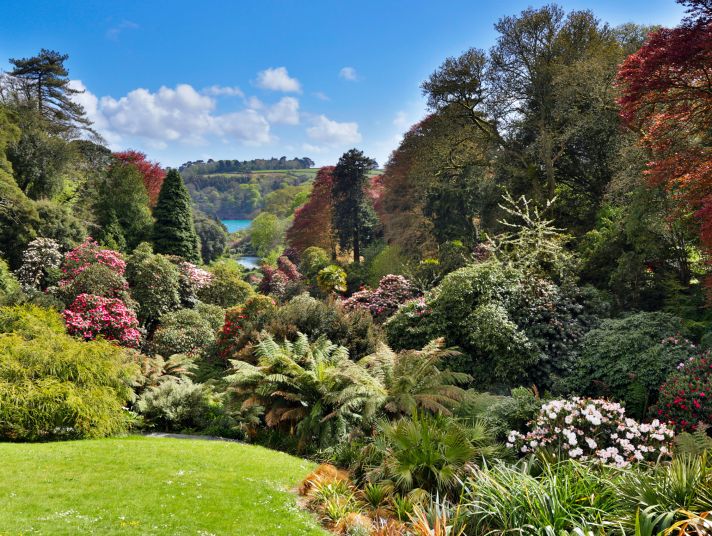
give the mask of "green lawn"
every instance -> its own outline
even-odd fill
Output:
[[[295,495],[290,491],[312,468],[311,463],[288,455],[259,447],[228,442],[159,438],[130,437],[101,440],[38,444],[0,444],[0,535],[38,534],[233,535],[326,535],[309,515],[297,508]]]

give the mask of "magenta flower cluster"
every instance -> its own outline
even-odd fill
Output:
[[[418,296],[418,291],[404,276],[391,274],[383,277],[376,289],[363,289],[355,293],[349,298],[342,302],[347,310],[353,310],[359,308],[368,310],[376,320],[384,321],[398,310],[399,306]]]
[[[80,294],[62,314],[64,318],[68,332],[73,335],[79,336],[87,340],[92,340],[99,336],[115,341],[125,347],[138,348],[141,342],[141,334],[138,328],[138,321],[134,312],[119,299],[102,297],[90,294]]]
[[[66,253],[64,257],[64,261],[61,268],[63,276],[59,286],[66,286],[72,281],[90,265],[99,263],[107,266],[123,277],[126,268],[126,264],[119,252],[108,249],[103,249],[91,237],[87,237],[83,243]]]

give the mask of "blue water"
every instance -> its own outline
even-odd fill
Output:
[[[260,264],[260,258],[255,256],[242,256],[237,258],[237,262],[247,269],[250,270],[259,268]]]
[[[237,231],[243,230],[247,228],[251,225],[251,220],[245,219],[235,220],[231,220],[227,219],[225,220],[221,220],[223,224],[227,227],[229,234]]]

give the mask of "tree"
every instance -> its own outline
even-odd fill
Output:
[[[87,196],[93,191],[94,203],[94,211],[99,229],[97,235],[103,239],[107,245],[120,246],[124,245],[129,250],[133,249],[140,243],[150,238],[152,222],[148,201],[148,196],[143,185],[141,175],[135,167],[117,160],[110,167],[106,173],[102,173],[94,179],[95,183],[88,189]]]
[[[171,169],[166,176],[162,186],[154,212],[155,221],[153,237],[155,249],[157,253],[178,255],[190,261],[200,261],[199,240],[194,227],[192,209],[190,196],[178,171]]]
[[[20,89],[27,102],[35,105],[38,112],[56,132],[71,132],[77,129],[82,129],[93,133],[90,127],[91,123],[85,114],[85,109],[72,98],[76,95],[84,92],[72,87],[64,62],[70,57],[52,50],[42,49],[38,55],[30,58],[14,59],[9,60],[14,67],[9,74],[19,82]]]
[[[706,0],[689,0],[682,3],[689,7],[689,16],[675,29],[662,28],[650,34],[644,45],[622,65],[618,74],[618,80],[622,93],[620,100],[621,114],[626,123],[640,134],[642,143],[650,152],[651,158],[647,165],[646,174],[651,185],[661,185],[670,192],[678,208],[674,215],[679,218],[692,211],[698,221],[701,240],[707,252],[712,251],[712,134],[709,127],[712,122],[712,81],[708,69],[712,61],[712,6]]]
[[[159,164],[154,162],[149,161],[144,153],[132,150],[118,152],[113,154],[114,157],[123,162],[135,166],[138,170],[143,178],[143,182],[149,197],[149,203],[152,208],[156,206],[161,187],[165,178],[166,174]]]
[[[206,264],[216,260],[224,253],[227,245],[228,237],[227,228],[219,220],[211,218],[203,213],[196,211],[194,213],[194,225],[201,244],[201,255],[203,260]]]
[[[4,108],[0,105],[0,251],[8,260],[12,269],[20,267],[23,249],[35,237],[35,228],[38,222],[38,215],[34,205],[17,185],[12,175],[13,170],[11,164],[6,157],[6,147],[20,138],[20,131],[5,112]]]
[[[333,205],[332,221],[342,247],[351,247],[353,251],[354,263],[360,263],[360,246],[367,244],[373,236],[376,220],[375,213],[366,192],[369,171],[376,168],[376,161],[365,156],[362,151],[352,149],[342,155],[333,171],[333,183],[332,187]]]
[[[310,247],[318,247],[331,252],[335,258],[335,243],[332,223],[333,213],[332,191],[334,166],[321,167],[316,175],[310,196],[306,203],[296,210],[293,222],[286,235],[288,244],[301,252]]]
[[[8,160],[12,163],[15,179],[20,188],[32,199],[51,199],[62,191],[64,184],[64,174],[72,158],[70,146],[62,137],[49,134],[35,111],[26,111],[18,114],[22,133],[19,140],[8,147],[7,152]]]
[[[250,235],[253,247],[260,257],[266,257],[279,243],[282,236],[283,229],[277,216],[268,212],[262,212],[252,221],[250,229]]]

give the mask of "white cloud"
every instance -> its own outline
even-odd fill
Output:
[[[236,86],[226,86],[214,85],[203,89],[202,93],[207,95],[216,96],[229,96],[244,97],[244,94],[240,88]]]
[[[396,114],[393,120],[393,125],[397,127],[402,129],[408,127],[409,123],[407,115],[404,111],[400,111],[396,113]]]
[[[314,93],[314,96],[320,100],[324,101],[328,101],[330,100],[329,96],[324,93],[319,91]]]
[[[223,135],[231,136],[244,141],[249,145],[260,145],[268,143],[272,140],[268,121],[260,114],[256,111],[251,109],[241,111],[223,115],[216,118],[216,122],[219,130]]]
[[[248,109],[226,114],[215,114],[216,103],[214,98],[200,93],[188,84],[179,84],[175,88],[161,87],[156,93],[143,88],[136,89],[119,98],[108,96],[98,98],[88,91],[74,98],[84,106],[97,131],[105,137],[114,148],[126,142],[126,138],[133,139],[138,138],[152,147],[165,148],[168,143],[199,145],[207,143],[209,137],[233,138],[252,146],[271,142],[270,126],[266,118],[255,110]],[[76,80],[71,82],[74,88],[84,89],[83,82]]]
[[[260,99],[254,96],[252,96],[247,99],[247,106],[252,109],[257,110],[261,110],[264,106],[264,105]]]
[[[139,25],[129,20],[124,20],[116,25],[110,28],[106,32],[106,37],[111,40],[117,41],[121,33],[125,30],[131,30],[138,29]]]
[[[287,69],[284,67],[278,67],[276,68],[269,68],[258,73],[256,85],[261,88],[275,91],[290,92],[301,92],[301,86],[298,80],[289,76]]]
[[[324,115],[320,115],[313,119],[313,126],[307,129],[307,134],[309,138],[315,141],[332,145],[342,145],[360,142],[362,138],[358,130],[358,124],[355,122],[339,122],[331,120]]]
[[[355,68],[348,66],[341,68],[339,75],[340,77],[346,80],[352,81],[356,81],[358,77]]]
[[[278,123],[291,125],[295,125],[299,124],[299,101],[293,97],[283,97],[280,101],[271,107],[267,112],[267,118],[270,123]]]

